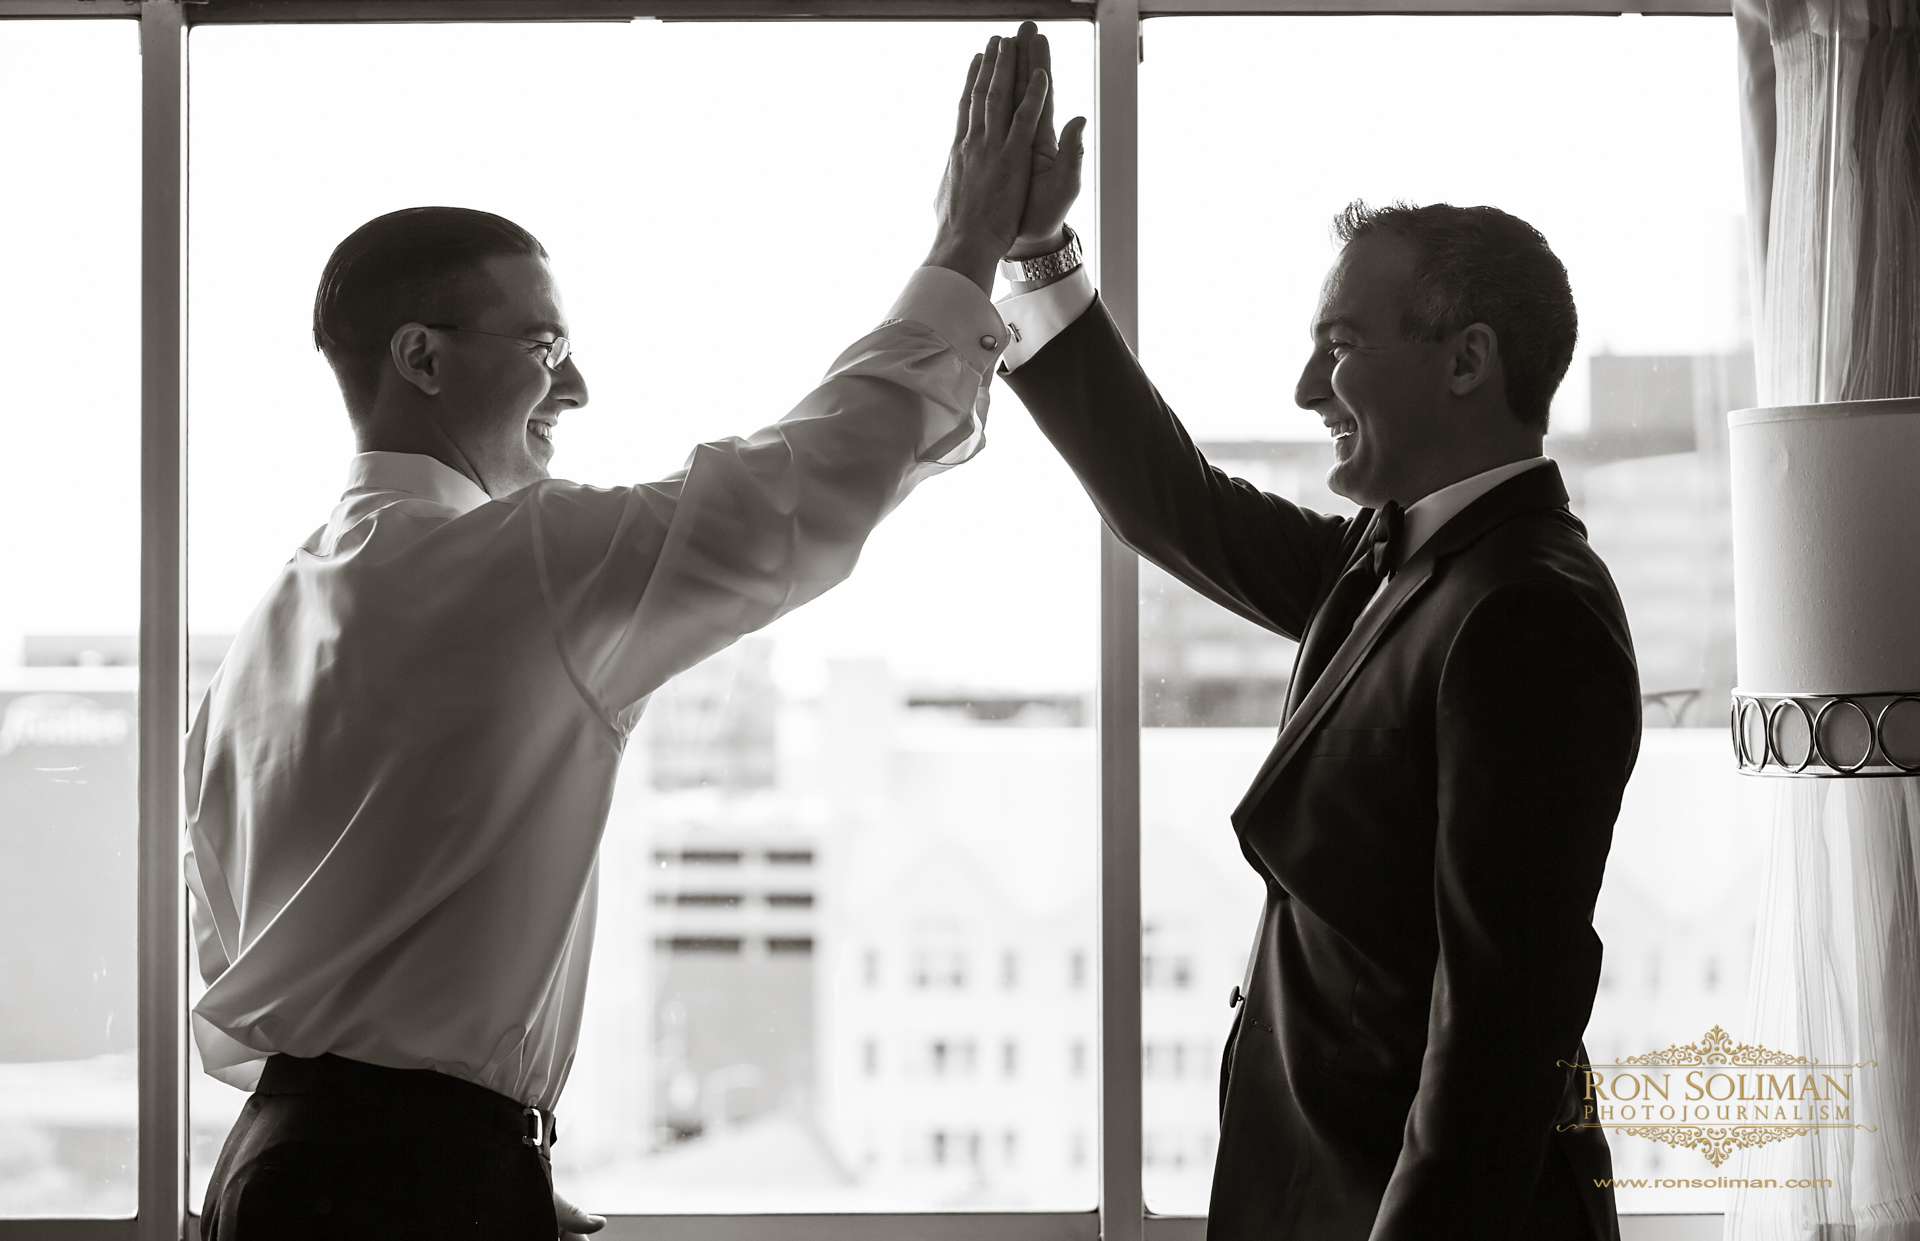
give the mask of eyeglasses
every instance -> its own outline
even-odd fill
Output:
[[[564,365],[571,353],[571,341],[566,337],[562,336],[549,341],[520,337],[465,328],[453,324],[436,323],[423,326],[444,330],[459,331],[517,341],[542,347],[544,364],[551,371],[557,371]]]

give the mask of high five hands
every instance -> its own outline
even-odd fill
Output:
[[[1064,242],[1060,227],[1080,188],[1084,118],[1074,118],[1057,141],[1053,131],[1050,54],[1046,40],[1031,22],[1023,24],[1015,38],[992,37],[983,55],[973,58],[959,106],[955,135],[936,201],[937,231],[926,265],[948,267],[966,276],[991,295],[996,262],[1004,256],[1025,257],[1057,249]]]
[[[1015,259],[1028,258],[1060,249],[1065,244],[1064,221],[1081,188],[1086,117],[1072,117],[1055,140],[1050,46],[1032,21],[1021,24],[1016,38],[1020,80],[1026,80],[1035,68],[1045,74],[1048,85],[1033,143],[1028,192],[1018,237],[1006,257]]]

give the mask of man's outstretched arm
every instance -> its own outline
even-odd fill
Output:
[[[1012,296],[998,304],[1013,337],[1002,360],[1002,370],[1041,428],[1079,478],[1102,516],[1122,541],[1202,594],[1256,623],[1296,638],[1345,559],[1344,544],[1351,522],[1306,511],[1209,466],[1149,379],[1099,301],[1085,266],[1066,272],[1011,280]],[[1081,189],[1085,118],[1074,117],[1054,139],[1052,99],[1047,99],[1036,133],[1026,207],[1010,259],[1030,259],[1059,251],[1068,242],[1065,220]],[[1028,22],[1018,34],[1023,56],[1036,67],[1050,69],[1049,42]]]
[[[927,258],[879,327],[845,350],[819,385],[780,421],[750,436],[699,445],[682,471],[658,483],[609,492],[557,484],[538,484],[523,494],[550,609],[575,678],[611,723],[670,677],[830,588],[850,574],[872,528],[922,480],[970,458],[983,445],[988,384],[1007,340],[1007,329],[987,298],[998,259],[1015,240],[1025,202],[1033,137],[1048,89],[1044,70],[1023,83],[1015,41],[995,38],[970,67],[936,204],[937,228]]]

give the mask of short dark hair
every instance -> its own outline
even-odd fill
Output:
[[[1401,331],[1407,340],[1437,341],[1473,323],[1484,322],[1497,334],[1508,404],[1520,422],[1546,430],[1551,401],[1571,362],[1578,333],[1577,313],[1566,270],[1541,233],[1521,219],[1491,206],[1458,207],[1444,203],[1416,206],[1400,202],[1377,208],[1355,199],[1333,221],[1333,231],[1343,245],[1380,231],[1411,240],[1417,251],[1411,300]]]
[[[323,271],[315,299],[313,325],[315,344],[336,372],[350,415],[360,417],[372,406],[394,331],[407,322],[448,322],[458,320],[497,293],[479,267],[488,257],[521,255],[549,257],[539,242],[526,229],[498,215],[464,208],[427,205],[384,214],[360,226],[335,248]]]

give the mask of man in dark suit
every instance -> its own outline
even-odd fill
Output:
[[[1124,543],[1222,606],[1301,643],[1278,741],[1232,818],[1245,857],[1266,885],[1267,900],[1222,1068],[1221,1131],[1207,1235],[1215,1241],[1618,1238],[1603,1133],[1569,1126],[1579,1118],[1581,1039],[1598,982],[1602,947],[1590,924],[1617,811],[1638,748],[1640,713],[1636,667],[1621,601],[1542,448],[1550,400],[1572,357],[1577,321],[1565,270],[1536,230],[1493,207],[1350,207],[1335,224],[1345,244],[1325,282],[1294,400],[1319,414],[1336,443],[1331,488],[1365,507],[1352,519],[1316,514],[1210,467],[1153,386],[1092,289],[1063,224],[1070,195],[1033,196],[1007,268],[1017,294],[1001,308],[1018,341],[1002,359],[1013,387]],[[1079,161],[1078,126],[1056,151],[1045,116],[1036,159]],[[1023,30],[1028,55],[1044,61],[1044,41]]]

